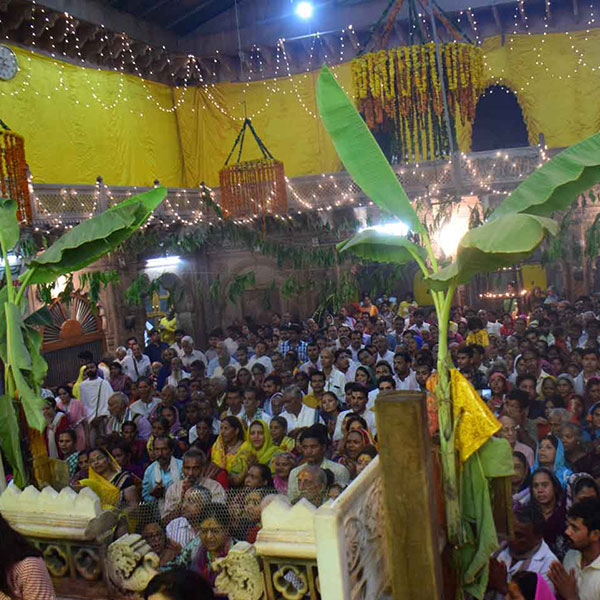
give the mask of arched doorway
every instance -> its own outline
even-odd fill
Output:
[[[508,87],[500,85],[494,85],[487,88],[477,103],[475,118],[472,130],[472,140],[471,151],[476,152],[528,146],[529,144],[527,129],[523,117],[522,110],[515,95]]]

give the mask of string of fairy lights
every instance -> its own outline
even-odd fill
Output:
[[[549,158],[545,148],[539,147],[536,165],[530,160],[519,170],[518,158],[507,152],[496,152],[488,162],[484,173],[480,173],[476,159],[464,153],[428,168],[434,171],[434,178],[425,185],[427,191],[413,198],[416,207],[424,201],[431,205],[454,201],[455,196],[450,191],[453,185],[448,180],[453,168],[453,160],[459,160],[466,177],[460,195],[469,196],[480,194],[499,196],[509,193],[504,189],[496,189],[493,184],[496,171],[504,171],[508,167],[513,170],[512,181],[521,180],[534,169],[544,164]],[[44,234],[71,228],[76,221],[93,215],[98,210],[100,194],[106,195],[105,205],[111,206],[123,199],[147,189],[136,187],[112,189],[100,179],[94,186],[82,186],[53,190],[50,199],[46,190],[40,196],[30,178],[30,193],[38,216],[34,227],[35,231]],[[308,192],[302,191],[302,183],[286,177],[286,183],[289,196],[292,201],[287,214],[268,213],[270,217],[285,223],[302,214],[327,213],[341,206],[350,206],[354,208],[373,206],[373,202],[364,197],[350,178],[339,174],[324,173],[311,179]],[[144,228],[159,223],[168,230],[180,226],[187,227],[210,223],[219,222],[223,219],[211,212],[206,205],[203,195],[208,192],[213,203],[218,204],[218,191],[205,186],[204,190],[198,189],[170,189],[165,201],[165,210],[154,212]],[[406,180],[408,186],[425,178],[424,165],[416,164],[396,169],[401,180]],[[234,223],[242,225],[254,225],[264,218],[263,214],[256,214],[231,219]]]
[[[266,77],[264,60],[260,49],[255,45],[251,48],[248,59],[245,63],[242,100],[229,107],[219,98],[216,69],[222,57],[217,50],[214,57],[201,59],[191,54],[183,57],[185,74],[175,86],[175,59],[163,48],[168,70],[178,93],[158,100],[142,74],[132,47],[133,41],[123,33],[108,33],[101,24],[100,42],[103,48],[99,53],[104,56],[109,41],[119,38],[123,45],[118,57],[119,63],[112,70],[118,74],[116,89],[107,102],[100,92],[100,83],[91,77],[92,70],[105,71],[110,69],[87,66],[76,28],[77,20],[65,11],[66,27],[63,50],[59,50],[50,33],[50,56],[57,71],[57,80],[53,88],[42,90],[31,84],[32,50],[25,55],[27,63],[23,69],[20,85],[8,91],[0,88],[0,96],[16,97],[28,91],[52,101],[55,92],[69,91],[63,58],[72,62],[74,54],[82,65],[86,86],[90,93],[90,102],[76,97],[73,101],[88,108],[95,102],[106,110],[113,110],[120,105],[129,103],[126,64],[131,65],[135,74],[140,81],[147,101],[152,103],[159,111],[173,113],[189,99],[188,87],[199,87],[205,99],[224,115],[234,121],[257,117],[270,109],[276,96],[293,94],[304,111],[313,118],[317,118],[314,102],[308,103],[302,89],[319,65],[313,63],[317,48],[328,64],[336,66],[353,57],[348,55],[347,45],[350,41],[356,50],[361,46],[353,27],[349,25],[337,34],[339,41],[336,57],[331,55],[334,51],[323,35],[317,33],[312,37],[307,60],[302,71],[294,73],[285,39],[278,39],[275,50],[274,73]],[[593,0],[587,6],[587,19],[582,39],[576,40],[572,32],[565,32],[577,64],[567,73],[557,73],[548,65],[543,52],[549,32],[551,0],[547,0],[542,34],[534,45],[535,64],[552,78],[569,79],[582,68],[589,68],[593,73],[600,69],[600,63],[585,55],[580,46],[588,43],[590,33],[596,22],[596,11]],[[513,30],[507,38],[507,47],[514,52],[519,35],[532,36],[524,0],[516,0],[513,18]],[[45,8],[33,2],[35,8],[29,21],[33,49],[39,48],[39,40],[54,24]],[[467,22],[478,46],[482,41],[474,9],[468,8],[458,13],[457,22]],[[252,84],[261,82],[265,92],[258,107],[248,112],[246,94]],[[537,76],[532,71],[523,85],[510,91],[516,94],[524,91]],[[211,60],[213,81],[207,81],[202,72],[201,63],[205,67]],[[500,84],[506,80],[505,70],[502,66],[500,74],[492,74],[492,80]],[[130,106],[129,113],[142,117],[144,113]],[[427,24],[427,15],[418,13],[423,25]],[[519,33],[519,23],[523,23],[525,34]],[[283,80],[289,82],[285,88],[282,84]],[[492,73],[486,62],[487,72]],[[413,21],[412,28],[418,27]]]

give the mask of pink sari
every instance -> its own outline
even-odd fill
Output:
[[[76,450],[79,451],[86,449],[85,429],[83,423],[86,418],[85,410],[81,401],[75,398],[71,398],[68,406],[63,404],[61,400],[57,398],[57,407],[66,414],[69,422],[69,427],[74,430],[77,436],[76,446]]]
[[[535,600],[557,600],[554,594],[551,590],[548,584],[542,576],[538,572],[537,577],[537,582]]]

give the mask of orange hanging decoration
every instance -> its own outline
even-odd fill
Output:
[[[3,129],[0,133],[0,190],[2,197],[9,197],[17,202],[17,215],[20,222],[26,224],[32,224],[32,211],[31,200],[29,191],[28,170],[25,157],[24,138],[10,129],[0,120],[0,125]]]
[[[224,168],[219,172],[221,197],[221,207],[225,216],[232,217],[252,216],[287,213],[288,209],[287,190],[283,163],[276,160],[258,136],[251,123],[250,119],[245,119],[244,123],[226,160]],[[247,130],[250,130],[262,153],[264,158],[241,162],[244,139]],[[229,161],[237,148],[238,152],[236,164],[229,166]]]

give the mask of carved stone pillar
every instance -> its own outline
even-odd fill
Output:
[[[427,429],[427,414],[424,393],[402,391],[379,394],[376,400],[377,429],[383,478],[383,501],[386,517],[386,529],[390,558],[393,598],[400,600],[433,600],[442,598],[442,572],[438,530],[434,496],[434,485],[430,442]]]

